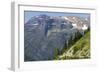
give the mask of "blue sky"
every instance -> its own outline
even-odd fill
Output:
[[[41,14],[45,14],[49,16],[76,16],[85,18],[90,16],[90,14],[88,13],[70,13],[58,12],[49,12],[37,11],[24,11],[24,22],[26,23],[31,17],[40,15]]]

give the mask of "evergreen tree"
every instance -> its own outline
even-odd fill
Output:
[[[61,54],[64,53],[65,50],[67,50],[68,46],[66,43],[66,40],[65,42],[63,48],[61,52]]]

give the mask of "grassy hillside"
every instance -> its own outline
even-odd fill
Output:
[[[83,37],[82,37],[74,44],[68,49],[64,51],[61,55],[56,55],[55,60],[60,60],[73,59],[85,59],[90,58],[90,31],[88,31],[88,33],[87,31]]]

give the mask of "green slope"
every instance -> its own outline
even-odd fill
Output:
[[[76,43],[72,45],[69,49],[65,50],[65,52],[63,54],[59,55],[58,54],[55,58],[55,60],[60,60],[73,59],[85,59],[90,58],[90,31],[89,31],[87,32],[86,32],[84,36],[79,39]]]

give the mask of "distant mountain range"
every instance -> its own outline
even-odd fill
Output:
[[[60,16],[56,17],[54,16],[50,16],[43,14],[45,15],[40,15],[32,17],[29,21],[24,24],[24,48],[25,46],[24,51],[25,52],[24,55],[25,56],[24,59],[26,61],[31,61],[46,60],[51,59],[51,61],[54,57],[55,51],[55,49],[58,49],[60,53],[61,52],[65,42],[67,41],[67,43],[72,39],[76,38],[75,37],[75,34],[78,33],[82,34],[82,32],[90,28],[90,19],[88,18],[84,18],[73,16]]]

